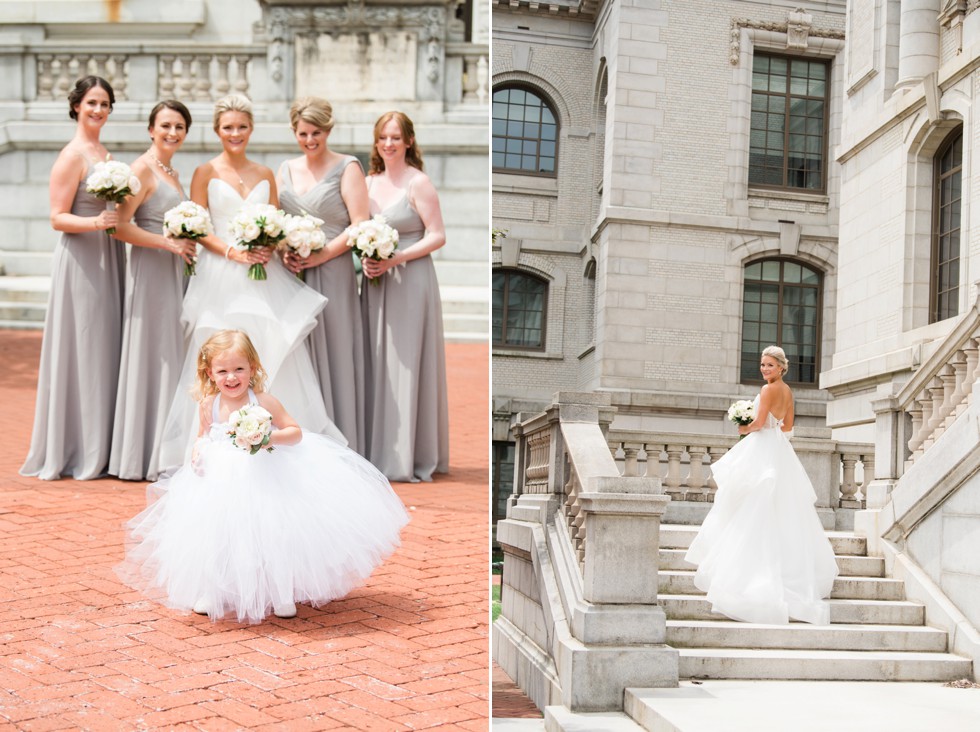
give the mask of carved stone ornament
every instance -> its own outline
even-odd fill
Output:
[[[346,4],[302,6],[277,6],[267,8],[265,15],[255,26],[256,35],[265,40],[276,40],[281,28],[285,39],[290,39],[296,35],[324,33],[334,35],[355,32],[374,31],[384,28],[402,28],[427,29],[427,36],[445,37],[446,6],[438,3],[420,6],[401,5],[394,2],[390,5],[367,5],[364,0],[347,0]]]
[[[807,47],[808,37],[812,24],[812,15],[808,14],[802,8],[798,8],[788,13],[787,28],[787,48],[805,50]]]
[[[963,19],[968,11],[968,5],[967,0],[943,0],[938,18],[941,26],[947,28],[954,27],[962,23]],[[976,0],[972,4],[976,7]]]
[[[733,18],[731,23],[730,36],[730,63],[734,66],[738,66],[740,55],[741,29],[747,28],[787,34],[787,48],[806,48],[809,37],[815,37],[842,40],[846,37],[842,30],[821,29],[814,28],[809,24],[805,26],[805,37],[802,46],[795,46],[790,42],[791,32],[789,23],[783,23],[768,21],[757,21],[744,18]],[[799,10],[799,12],[808,18],[812,17]],[[795,14],[790,12],[791,17]]]

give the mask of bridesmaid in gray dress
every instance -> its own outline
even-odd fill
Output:
[[[51,172],[49,185],[52,227],[63,234],[53,253],[51,284],[42,343],[35,414],[30,449],[20,474],[52,481],[66,475],[80,480],[96,478],[104,474],[108,461],[120,349],[124,247],[105,232],[119,223],[118,213],[106,210],[106,203],[86,192],[86,180],[95,163],[106,160],[108,154],[99,137],[115,102],[110,84],[100,77],[88,76],[78,80],[69,95],[69,116],[78,122],[73,139],[58,155]]]
[[[295,101],[290,110],[291,125],[303,155],[282,163],[277,178],[281,208],[292,215],[307,213],[322,219],[327,242],[323,249],[304,259],[287,253],[283,261],[292,272],[303,272],[305,283],[327,297],[328,301],[307,341],[318,377],[328,415],[346,437],[351,448],[363,454],[365,441],[364,426],[364,346],[354,263],[347,245],[346,226],[367,219],[369,206],[364,174],[356,157],[330,151],[327,139],[334,124],[331,105],[322,98],[308,97]]]
[[[366,395],[367,435],[367,456],[391,481],[431,481],[433,473],[448,473],[448,407],[441,302],[431,253],[445,244],[445,232],[437,192],[424,171],[411,120],[401,112],[387,112],[376,123],[368,184],[371,214],[381,213],[399,233],[399,246],[392,258],[380,262],[369,259],[362,260],[364,276],[381,278],[375,286],[364,281],[361,288],[362,313],[364,318],[368,372]]]
[[[166,238],[162,233],[164,214],[186,198],[175,170],[171,167],[172,157],[183,143],[191,124],[191,114],[179,101],[167,100],[156,105],[150,113],[149,124],[151,147],[130,166],[141,182],[141,190],[120,205],[117,237],[133,245],[129,253],[124,301],[122,349],[108,472],[121,478],[135,480],[158,478],[157,460],[164,424],[177,385],[185,349],[180,314],[184,288],[184,263],[192,261],[197,245],[191,240]]]

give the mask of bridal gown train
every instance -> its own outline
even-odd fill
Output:
[[[327,299],[290,274],[275,255],[266,266],[268,279],[256,282],[247,278],[247,268],[201,247],[195,275],[191,277],[183,302],[181,318],[188,346],[177,390],[170,407],[161,445],[159,471],[169,473],[186,462],[198,428],[198,406],[192,395],[196,379],[197,356],[203,342],[216,331],[223,329],[240,329],[247,333],[255,346],[268,377],[267,390],[275,394],[290,415],[308,431],[325,434],[345,444],[346,440],[327,415],[318,381],[304,339],[314,327]],[[270,189],[268,181],[262,180],[244,198],[226,181],[215,178],[208,183],[209,210],[216,235],[229,244],[235,242],[230,233],[231,220],[244,204],[266,204],[269,200]]]
[[[756,623],[783,624],[791,618],[817,624],[830,623],[829,604],[823,599],[829,596],[838,571],[834,553],[813,506],[817,495],[787,436],[782,431],[782,421],[769,414],[765,428],[749,434],[711,467],[718,488],[714,504],[686,555],[687,561],[698,565],[694,584],[706,593],[713,610],[734,619]]]

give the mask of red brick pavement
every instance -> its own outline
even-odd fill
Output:
[[[0,730],[291,730],[381,730],[436,729],[487,730],[489,722],[488,587],[488,350],[485,345],[447,344],[452,434],[451,473],[427,485],[396,484],[395,489],[412,511],[401,548],[360,590],[317,610],[301,605],[298,617],[249,626],[176,613],[151,602],[117,582],[111,568],[122,558],[122,522],[145,506],[144,483],[114,480],[45,482],[16,475],[28,449],[40,339],[37,332],[0,331],[0,394],[3,398],[4,442],[0,462]]]

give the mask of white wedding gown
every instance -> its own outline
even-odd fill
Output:
[[[346,440],[327,415],[319,385],[305,341],[327,299],[292,275],[275,256],[266,266],[268,279],[256,282],[247,278],[247,267],[200,247],[195,276],[190,277],[182,308],[181,317],[188,348],[164,430],[160,452],[159,473],[171,473],[186,462],[199,427],[197,402],[192,395],[196,383],[197,357],[200,347],[209,336],[220,329],[240,329],[247,333],[255,346],[268,377],[266,390],[279,399],[289,414],[307,431],[325,434],[346,444]],[[270,189],[268,181],[262,181],[252,189],[244,199],[225,181],[215,178],[208,183],[209,210],[216,235],[231,245],[230,221],[244,204],[268,204]]]
[[[817,494],[782,428],[782,421],[769,414],[765,428],[748,434],[711,467],[718,488],[714,504],[686,555],[687,561],[698,565],[694,584],[705,592],[713,610],[736,620],[768,624],[788,623],[790,618],[817,624],[830,623],[829,604],[823,599],[829,596],[838,570],[833,550],[814,509]]]

